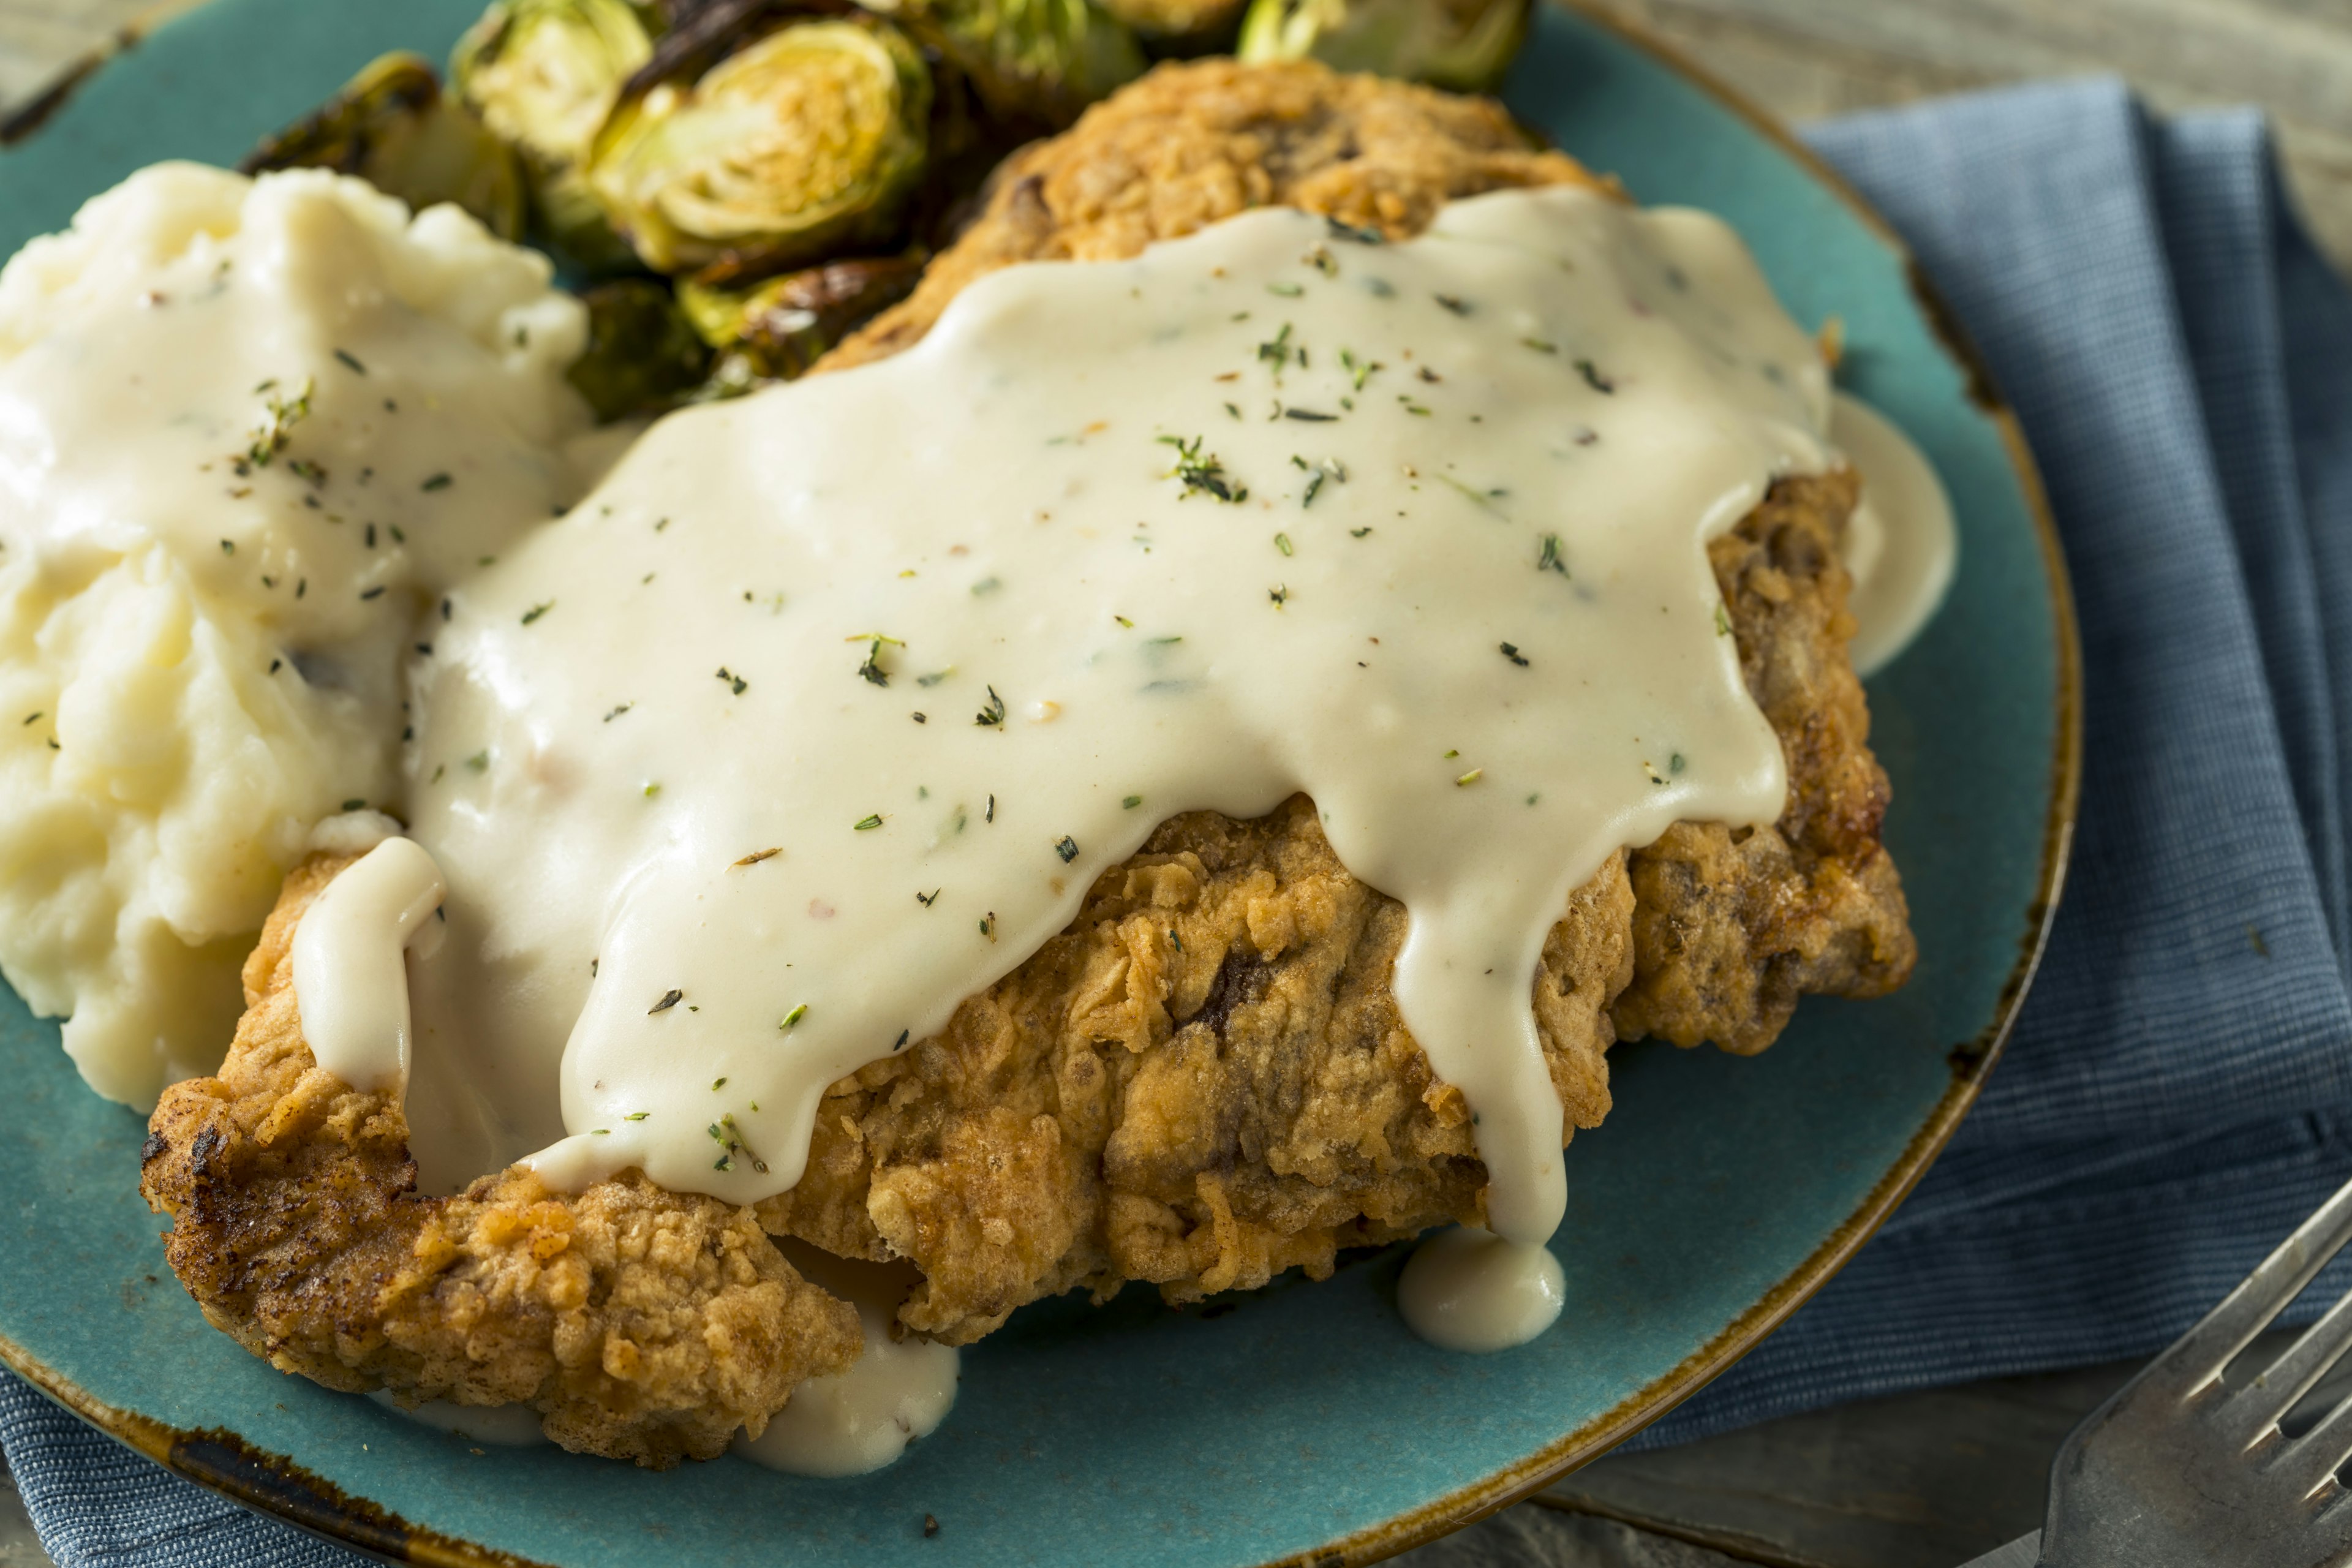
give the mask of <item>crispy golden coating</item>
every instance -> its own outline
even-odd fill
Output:
[[[965,1344],[1043,1295],[1148,1279],[1173,1301],[1261,1284],[1290,1266],[1327,1275],[1338,1250],[1482,1215],[1485,1177],[1461,1093],[1433,1079],[1388,989],[1406,911],[1341,867],[1303,797],[1253,823],[1198,812],[1164,823],[1140,855],[1098,879],[1069,929],[957,1012],[947,1029],[833,1086],[820,1110],[806,1173],[795,1190],[758,1206],[759,1224],[848,1258],[912,1259],[925,1278],[898,1312],[908,1329]],[[247,973],[252,1006],[221,1079],[174,1089],[158,1110],[145,1188],[175,1219],[172,1261],[215,1322],[277,1363],[341,1388],[384,1384],[421,1396],[532,1400],[571,1446],[649,1459],[716,1451],[732,1424],[762,1421],[797,1378],[845,1363],[857,1344],[848,1310],[800,1281],[737,1210],[623,1181],[562,1200],[513,1172],[446,1202],[415,1198],[399,1107],[317,1073],[299,1036],[285,960],[292,924],[327,871],[297,872]],[[1877,995],[1905,980],[1916,955],[1898,880],[1877,837],[1888,786],[1870,752],[1836,546],[1856,493],[1850,473],[1785,480],[1710,552],[1749,686],[1787,752],[1790,795],[1778,824],[1750,830],[1687,824],[1598,869],[1548,937],[1531,999],[1570,1132],[1608,1111],[1607,1047],[1643,1034],[1752,1053],[1771,1042],[1802,993]],[[978,220],[911,297],[834,353],[825,370],[885,357],[916,342],[966,283],[1017,260],[1120,258],[1254,205],[1286,202],[1399,237],[1420,231],[1445,200],[1504,186],[1598,182],[1567,157],[1532,148],[1496,105],[1301,65],[1245,68],[1223,60],[1162,68],[1003,168]],[[694,1238],[693,1269],[664,1270],[635,1237]]]
[[[794,1191],[758,1205],[762,1223],[846,1257],[912,1258],[926,1279],[898,1314],[908,1328],[961,1344],[990,1332],[1017,1305],[1082,1284],[1105,1296],[1130,1279],[1156,1282],[1171,1302],[1260,1285],[1290,1266],[1323,1278],[1341,1247],[1386,1242],[1444,1221],[1481,1219],[1485,1178],[1460,1093],[1434,1080],[1388,988],[1407,912],[1340,866],[1305,797],[1255,823],[1199,812],[1164,823],[1139,856],[1099,878],[1072,926],[1004,980],[961,1007],[945,1032],[833,1086],[818,1114],[808,1170]],[[1845,655],[1844,577],[1832,543],[1855,495],[1850,473],[1785,481],[1711,552],[1748,679],[1790,761],[1790,801],[1779,825],[1747,831],[1684,823],[1650,847],[1604,864],[1549,936],[1531,995],[1568,1131],[1597,1125],[1610,1107],[1604,1052],[1615,1039],[1649,1033],[1751,1053],[1770,1043],[1802,991],[1874,995],[1902,983],[1915,957],[1898,880],[1876,837],[1887,784],[1865,747],[1866,712]]]
[[[1285,204],[1401,237],[1423,230],[1446,200],[1499,189],[1563,184],[1614,188],[1561,153],[1535,149],[1497,103],[1372,77],[1338,74],[1314,61],[1250,66],[1218,58],[1162,66],[1088,111],[1070,132],[1016,152],[994,173],[980,216],[956,244],[933,261],[914,293],[833,351],[819,368],[840,369],[898,353],[923,337],[950,299],[981,275],[1014,262],[1131,258],[1154,240],[1177,237],[1247,209]]]
[[[142,1195],[174,1222],[165,1243],[171,1266],[215,1325],[276,1366],[344,1391],[387,1388],[404,1399],[534,1405],[549,1437],[567,1447],[666,1468],[682,1457],[716,1458],[739,1426],[758,1432],[803,1377],[846,1368],[862,1341],[854,1310],[801,1279],[744,1208],[656,1188],[633,1173],[572,1196],[550,1193],[521,1166],[480,1180],[454,1198],[417,1197],[403,1108],[392,1096],[354,1091],[318,1066],[301,1035],[292,981],[291,939],[305,908],[350,858],[315,857],[292,873],[244,972],[247,1009],[218,1078],[181,1082],[163,1094],[142,1153]]]
[[[1743,1055],[1763,1050],[1780,1033],[1801,994],[1877,996],[1906,980],[1917,955],[1898,876],[1879,841],[1889,784],[1867,745],[1869,713],[1845,649],[1853,627],[1845,607],[1848,581],[1835,551],[1858,486],[1850,469],[1817,478],[1782,480],[1738,527],[1709,548],[1750,691],[1780,736],[1789,765],[1789,801],[1776,825],[1748,830],[1683,822],[1630,858],[1634,896],[1635,980],[1612,1010],[1621,1037],[1663,1037],[1687,1047],[1707,1040]]]
[[[820,1110],[807,1172],[795,1190],[759,1205],[762,1222],[845,1257],[913,1258],[927,1279],[899,1311],[908,1327],[960,1344],[987,1334],[1017,1305],[1085,1283],[1106,1294],[1129,1279],[1156,1281],[1172,1300],[1259,1285],[1293,1265],[1325,1277],[1339,1247],[1386,1242],[1446,1218],[1477,1218],[1485,1179],[1460,1092],[1437,1082],[1399,1016],[1387,979],[1407,926],[1403,908],[1348,874],[1302,796],[1247,824],[1198,812],[1165,823],[1139,856],[1098,878],[1072,926],[1008,977],[960,1008],[945,1032],[835,1085]],[[1549,1066],[1570,1127],[1596,1125],[1610,1107],[1603,1053],[1612,1037],[1605,1005],[1631,979],[1631,889],[1615,858],[1579,891],[1546,945],[1534,996]]]
[[[1341,868],[1303,799],[1255,824],[1200,813],[1164,824],[1141,857],[1100,879],[1070,930],[997,986],[965,1005],[943,1036],[837,1084],[819,1116],[809,1172],[794,1192],[760,1206],[763,1223],[847,1256],[912,1258],[928,1280],[900,1312],[908,1327],[961,1343],[988,1332],[1020,1303],[1085,1283],[1104,1294],[1129,1279],[1154,1280],[1172,1301],[1262,1283],[1288,1266],[1327,1274],[1336,1250],[1480,1215],[1484,1180],[1459,1094],[1433,1082],[1387,990],[1405,912]],[[1750,1054],[1771,1043],[1803,993],[1879,995],[1906,978],[1916,954],[1897,877],[1878,839],[1888,784],[1867,748],[1867,709],[1845,653],[1847,578],[1836,553],[1856,481],[1843,472],[1786,481],[1710,552],[1751,690],[1781,739],[1790,766],[1790,802],[1778,825],[1750,830],[1687,823],[1598,873],[1549,937],[1533,999],[1569,1129],[1596,1125],[1609,1106],[1604,1052],[1616,1038],[1653,1035]],[[1162,68],[1002,168],[980,217],[910,298],[835,351],[826,370],[883,358],[919,341],[958,290],[986,272],[1020,260],[1121,258],[1249,207],[1283,202],[1401,237],[1422,230],[1446,199],[1507,186],[1601,183],[1564,155],[1535,150],[1496,105],[1306,64],[1254,67],[1216,60]]]

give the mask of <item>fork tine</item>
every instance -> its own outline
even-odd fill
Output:
[[[2217,1377],[2231,1358],[2252,1342],[2352,1237],[2352,1183],[2346,1184],[2321,1206],[2200,1322],[2151,1364],[2148,1374],[2162,1378],[2184,1395],[2197,1391]]]
[[[2352,1293],[2339,1300],[2283,1354],[2253,1381],[2231,1395],[2221,1417],[2235,1436],[2248,1447],[2266,1436],[2352,1347]]]
[[[2325,1486],[2352,1455],[2352,1398],[2339,1402],[2318,1425],[2284,1448],[2277,1459],[2265,1468],[2268,1474],[2292,1486],[2297,1498],[2306,1500]]]

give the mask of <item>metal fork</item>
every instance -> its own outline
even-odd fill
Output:
[[[2302,1436],[2287,1439],[2279,1424],[2352,1346],[2352,1293],[2338,1300],[2272,1365],[2235,1391],[2223,1387],[2221,1373],[2352,1238],[2352,1183],[2342,1187],[2202,1320],[2076,1427],[2054,1458],[2044,1529],[1971,1563],[1965,1568],[2317,1568],[2352,1563],[2352,1509],[2335,1476],[2352,1453],[2352,1398],[2339,1402]]]

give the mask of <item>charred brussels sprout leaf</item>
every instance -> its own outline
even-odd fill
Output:
[[[602,420],[608,421],[635,413],[656,412],[677,405],[703,380],[713,356],[664,283],[641,278],[617,280],[592,287],[582,297],[589,310],[589,345],[566,375]]]
[[[931,83],[920,57],[904,36],[887,25],[863,18],[788,25],[723,58],[695,79],[632,84],[600,132],[589,167],[589,184],[609,217],[648,266],[667,273],[723,262],[739,270],[788,266],[889,237],[924,170]]]
[[[969,78],[990,111],[1001,117],[1066,126],[1086,108],[1140,74],[1147,62],[1130,28],[1087,0],[859,0],[871,10],[892,16]]]
[[[1529,0],[1252,0],[1236,52],[1242,60],[1255,62],[1311,58],[1338,68],[1417,80],[1456,90],[1483,91],[1496,87],[1526,36]]]
[[[827,351],[871,318],[909,294],[922,273],[922,257],[908,256],[841,261],[793,273],[744,290],[719,289],[687,281],[678,288],[679,303],[704,342],[724,352],[744,370],[762,380],[796,379]]]
[[[247,174],[295,167],[320,167],[362,177],[417,210],[443,202],[455,202],[501,238],[519,238],[523,227],[525,186],[514,153],[465,109],[445,98],[430,63],[410,53],[383,55],[354,76],[336,96],[310,116],[263,142],[239,166]]]
[[[539,227],[551,247],[585,269],[604,271],[631,263],[630,248],[610,227],[586,183],[583,166],[625,82],[652,57],[652,38],[634,8],[623,0],[497,0],[460,39],[451,57],[451,80],[457,92],[491,131],[520,153]]]

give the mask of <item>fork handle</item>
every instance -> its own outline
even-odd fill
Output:
[[[2042,1532],[2037,1530],[1960,1566],[1962,1568],[2037,1568]]]

